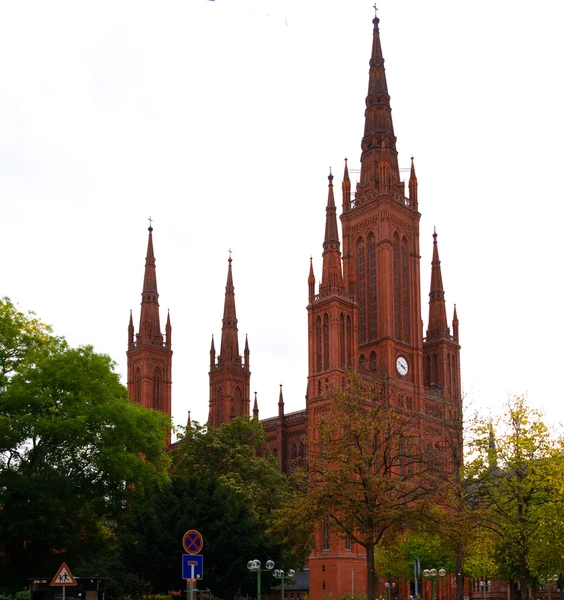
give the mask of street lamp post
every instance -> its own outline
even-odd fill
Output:
[[[490,580],[482,580],[479,582],[482,592],[482,596],[483,600],[487,599],[486,598],[486,592],[491,582]]]
[[[251,571],[257,573],[257,596],[258,600],[261,600],[261,562],[256,559],[254,560],[250,560],[247,564],[247,568]],[[272,560],[268,560],[265,565],[267,570],[272,570],[274,566],[274,562]]]
[[[540,583],[545,583],[547,586],[547,592],[548,600],[551,600],[551,590],[553,582],[559,581],[558,580],[558,575],[554,574],[556,575],[548,575],[543,578],[539,579]]]
[[[445,577],[446,573],[445,569],[442,568],[438,570],[433,568],[434,569],[425,569],[423,572],[423,576],[427,578],[431,578],[432,582],[432,600],[436,600],[436,579],[438,575],[441,579]]]
[[[388,600],[391,600],[391,594],[392,588],[396,586],[395,582],[385,582],[385,587],[387,588],[388,592]]]
[[[285,578],[286,576],[290,578],[292,578],[295,574],[295,570],[291,569],[286,573],[282,570],[276,569],[273,574],[275,578],[277,578],[281,580],[281,600],[284,600],[284,584]]]

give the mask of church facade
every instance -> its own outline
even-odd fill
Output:
[[[321,271],[318,282],[311,264],[308,280],[308,353],[306,402],[303,410],[286,414],[281,385],[277,416],[260,421],[267,435],[265,450],[276,456],[283,471],[289,471],[294,463],[307,456],[308,441],[315,435],[316,419],[329,389],[352,369],[384,383],[385,398],[403,414],[415,416],[418,428],[436,431],[438,440],[444,427],[455,430],[462,419],[459,330],[456,307],[449,327],[436,232],[432,236],[433,250],[430,283],[428,325],[424,335],[422,323],[418,183],[412,158],[408,185],[401,179],[379,30],[379,18],[374,18],[364,130],[362,135],[360,180],[353,191],[346,160],[341,185],[340,236],[333,174],[329,174]],[[128,389],[131,400],[171,414],[171,334],[170,317],[162,335],[160,327],[152,232],[150,227],[139,329],[135,335],[132,316],[129,323],[128,364]],[[221,338],[218,350],[212,336],[209,369],[209,425],[218,427],[238,416],[259,416],[256,394],[251,412],[250,381],[250,353],[247,339],[240,355],[231,257],[229,257]],[[311,600],[362,592],[367,578],[364,551],[346,539],[328,534],[319,527],[316,546],[309,559]],[[445,450],[439,441],[433,451],[439,454]]]

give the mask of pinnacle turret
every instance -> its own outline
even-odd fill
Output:
[[[336,291],[343,288],[342,268],[341,261],[340,245],[333,188],[333,175],[330,173],[328,177],[329,182],[328,187],[328,198],[326,210],[326,215],[325,234],[323,246],[323,265],[322,276],[319,289],[321,293],[326,292],[331,290]]]
[[[351,184],[348,169],[348,161],[346,157],[345,162],[344,173],[342,183],[342,208],[343,212],[349,211],[351,207]]]
[[[436,230],[433,234],[433,253],[429,308],[429,317],[427,333],[427,341],[450,338],[450,333],[447,322],[445,302],[445,297],[440,264]]]

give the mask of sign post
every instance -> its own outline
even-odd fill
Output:
[[[63,600],[65,600],[65,590],[66,586],[75,586],[77,585],[76,581],[67,565],[63,562],[61,566],[58,570],[55,576],[51,582],[51,586],[58,586],[63,587]]]
[[[201,534],[195,530],[189,530],[184,535],[182,540],[183,546],[187,554],[184,554],[182,558],[182,576],[187,582],[187,600],[193,600],[193,595],[194,591],[193,584],[195,581],[203,579],[203,557],[199,553],[203,547],[203,539]]]

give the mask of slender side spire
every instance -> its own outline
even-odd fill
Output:
[[[214,369],[216,361],[216,355],[214,343],[214,337],[212,333],[212,337],[210,351],[210,371]]]
[[[250,351],[248,341],[248,337],[246,333],[245,338],[244,361],[244,365],[247,370],[249,370],[250,366]]]
[[[315,296],[315,279],[312,261],[312,257],[310,255],[310,266],[308,280],[309,299],[309,303],[312,304]]]
[[[351,207],[351,184],[348,169],[348,162],[346,157],[345,162],[344,173],[342,183],[342,209],[343,213],[349,211]]]
[[[153,229],[151,225],[148,229],[149,233],[142,296],[139,332],[137,338],[137,343],[152,344],[161,346],[163,342],[163,338],[160,327],[159,308],[155,261],[152,235]]]
[[[325,236],[323,246],[323,263],[322,278],[320,284],[320,293],[343,288],[342,269],[339,237],[337,223],[336,208],[334,199],[333,184],[333,175],[330,173],[328,177],[329,182],[328,189],[328,200],[326,210],[326,217]]]
[[[427,333],[427,341],[438,339],[450,338],[450,334],[447,322],[445,302],[445,296],[442,279],[437,240],[436,230],[433,234],[433,253],[429,308],[429,319]]]
[[[134,328],[133,321],[132,312],[130,309],[130,317],[128,329],[128,350],[132,350],[134,343]]]
[[[281,424],[284,417],[284,402],[282,388],[282,384],[280,384],[280,388],[278,406],[279,416],[280,422]]]
[[[191,429],[192,425],[191,424],[191,411],[188,411],[187,429]]]
[[[172,333],[171,323],[170,316],[170,312],[168,309],[167,314],[167,320],[165,328],[166,338],[166,345],[167,349],[171,349]]]
[[[413,209],[417,211],[418,205],[418,184],[414,166],[414,159],[415,158],[411,157],[411,167],[409,183],[409,195],[410,203]]]
[[[232,260],[229,256],[228,263],[228,270],[226,286],[222,332],[220,354],[221,364],[232,363],[240,363],[241,358],[239,353],[238,340],[238,333],[233,280],[232,273]]]
[[[454,306],[454,310],[452,323],[453,333],[453,338],[456,343],[459,343],[459,321],[457,315],[456,303]]]
[[[254,395],[254,399],[253,414],[253,418],[256,420],[260,419],[259,418],[259,413],[257,397],[257,393],[255,390]]]

